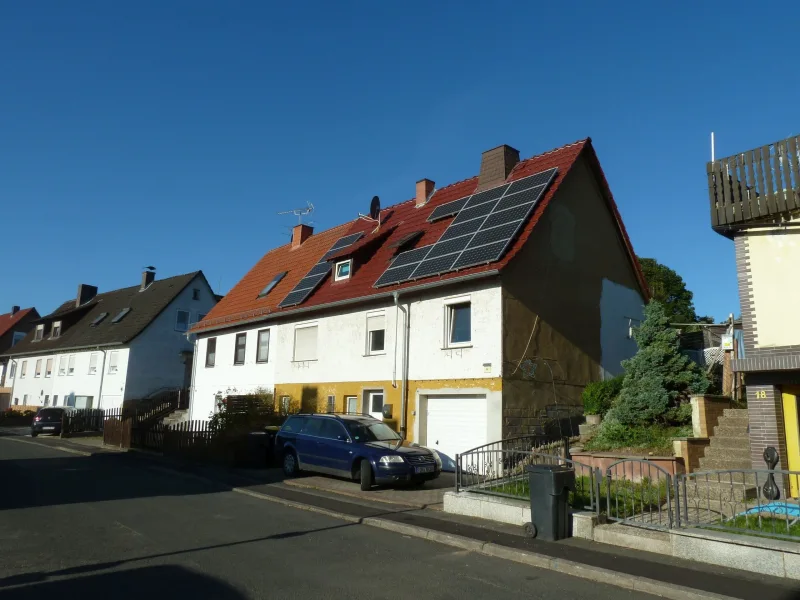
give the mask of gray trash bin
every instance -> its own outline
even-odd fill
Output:
[[[570,526],[569,520],[568,497],[569,491],[575,489],[575,470],[567,465],[531,465],[526,468],[529,478],[532,530],[533,536],[544,540],[553,541],[563,539],[569,536]]]

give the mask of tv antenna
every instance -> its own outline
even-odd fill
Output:
[[[376,232],[380,229],[381,221],[381,213],[380,200],[378,196],[373,196],[370,205],[369,216],[358,212],[358,217],[361,219],[373,222],[377,224],[376,228],[374,229],[372,233]]]
[[[314,207],[312,203],[307,201],[307,207],[294,209],[279,212],[276,214],[281,215],[292,214],[298,217],[298,224],[302,224],[302,220],[304,216],[313,213]]]

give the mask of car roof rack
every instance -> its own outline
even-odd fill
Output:
[[[377,420],[375,417],[367,413],[347,412],[299,412],[288,416],[345,416],[366,417],[371,418]]]

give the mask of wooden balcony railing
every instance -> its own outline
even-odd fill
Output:
[[[755,221],[772,218],[787,212],[800,209],[800,136],[795,136],[759,148],[707,163],[707,168],[712,227],[719,232],[727,232]]]

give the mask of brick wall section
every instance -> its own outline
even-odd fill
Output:
[[[749,253],[746,234],[739,234],[734,239],[737,277],[743,328],[743,338],[746,356],[754,350],[756,330],[755,315],[753,300],[752,281],[749,265]]]
[[[714,432],[714,428],[717,424],[725,409],[731,408],[731,399],[726,397],[706,396],[694,396],[691,398],[692,412],[692,418],[693,434],[695,438],[708,438],[712,436]]]
[[[768,446],[773,446],[779,451],[780,459],[776,469],[786,469],[786,448],[782,407],[780,389],[773,385],[756,385],[748,383],[747,388],[747,398],[749,418],[749,432],[752,466],[756,469],[766,469],[763,457],[763,451]],[[759,397],[763,393],[764,397]]]
[[[706,438],[701,439],[693,438],[674,439],[673,445],[673,449],[675,456],[682,459],[684,467],[686,473],[691,473],[699,470],[699,461],[705,454],[706,449],[710,446],[710,440]]]

